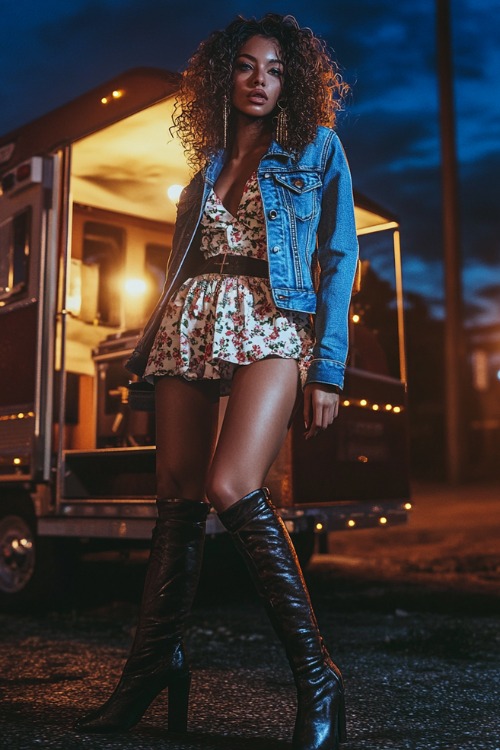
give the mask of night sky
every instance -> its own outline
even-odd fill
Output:
[[[435,32],[435,0],[354,0],[319,0],[276,2],[246,1],[202,2],[151,0],[0,0],[2,39],[0,47],[0,134],[6,133],[132,67],[152,66],[181,71],[200,40],[212,29],[222,27],[237,14],[260,16],[269,11],[294,14],[301,25],[308,26],[329,42],[352,89],[351,99],[337,129],[349,156],[355,188],[399,217],[401,222],[405,289],[425,295],[436,315],[442,314],[442,242],[440,208],[440,157]],[[500,322],[500,307],[500,0],[452,0],[457,138],[459,162],[464,290],[468,325]]]

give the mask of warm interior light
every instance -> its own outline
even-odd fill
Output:
[[[100,101],[104,105],[109,104],[114,98],[115,100],[120,98],[124,95],[124,91],[119,89],[114,89],[111,93],[107,95],[102,97]]]
[[[166,192],[168,197],[173,203],[177,203],[184,188],[182,185],[177,184],[173,184],[168,187]]]
[[[352,317],[352,321],[355,323],[358,323],[360,320],[360,316],[358,314],[354,314]]]
[[[367,401],[365,399],[361,399],[360,401],[360,405],[362,406],[366,406],[367,405]]]
[[[343,401],[343,405],[345,406],[349,406],[350,405],[350,401],[346,399],[346,400]]]
[[[321,522],[317,522],[315,527],[317,531],[322,531],[323,529],[323,524]]]
[[[385,517],[381,517],[379,518],[379,522],[382,526],[383,525],[387,524],[387,518]]]
[[[144,279],[136,278],[130,278],[125,281],[124,285],[125,291],[129,295],[135,297],[141,296],[145,294],[147,290],[147,283]]]
[[[372,408],[374,411],[378,411],[379,409],[379,405],[377,404],[373,404]]]
[[[393,409],[394,413],[399,413],[401,412],[401,408],[399,406],[395,406]]]
[[[15,457],[13,460],[13,464],[16,465],[20,465],[21,463],[21,458]]]
[[[411,510],[412,506],[413,505],[409,502],[408,502],[404,504],[404,509],[407,510]]]
[[[348,526],[352,528],[353,527],[357,524],[356,523],[354,520],[350,519],[347,523]]]
[[[386,404],[385,407],[386,410],[389,411],[393,409],[391,408],[393,408],[391,404]]]

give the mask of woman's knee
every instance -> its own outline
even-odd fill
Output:
[[[157,471],[157,494],[158,498],[167,497],[179,498],[193,500],[204,500],[205,495],[204,484],[196,476],[182,475],[165,469]]]
[[[232,505],[250,492],[258,488],[259,482],[246,477],[241,477],[215,470],[210,472],[207,480],[206,491],[206,496],[217,512],[221,512]]]

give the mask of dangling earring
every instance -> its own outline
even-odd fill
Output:
[[[288,115],[285,102],[284,104],[279,101],[278,100],[277,105],[280,111],[277,117],[276,130],[276,138],[280,145],[285,146],[287,142],[288,138]]]
[[[228,144],[228,124],[230,111],[230,107],[227,95],[224,95],[223,102],[223,148],[226,149]]]

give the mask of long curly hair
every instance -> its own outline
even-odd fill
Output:
[[[300,28],[294,16],[269,13],[260,20],[238,16],[223,31],[215,31],[201,44],[191,58],[183,75],[175,104],[172,129],[179,137],[184,147],[189,164],[195,170],[202,168],[211,156],[224,146],[223,112],[231,93],[234,61],[243,44],[250,38],[257,35],[276,40],[279,45],[284,65],[283,85],[280,102],[285,102],[287,117],[287,137],[281,139],[281,146],[297,156],[314,138],[318,124],[334,127],[337,113],[341,108],[349,87],[342,79],[337,63],[331,57],[324,42],[315,36],[309,28]],[[277,121],[278,110],[273,115]]]

